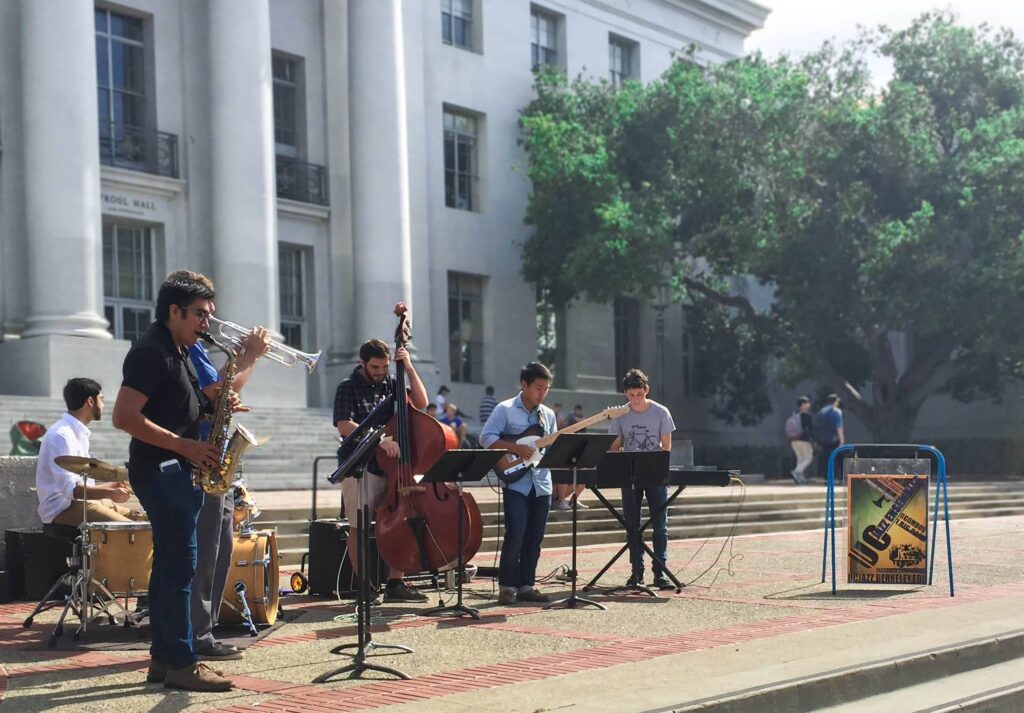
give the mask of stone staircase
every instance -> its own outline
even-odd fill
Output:
[[[243,468],[246,481],[255,491],[310,488],[314,457],[333,455],[337,447],[336,433],[331,424],[331,410],[318,408],[275,408],[240,414],[236,418],[258,437],[268,436],[269,440],[260,447],[251,449],[246,454]],[[54,398],[0,395],[0,426],[5,434],[16,421],[26,419],[40,422],[47,426],[58,420],[65,409],[62,399]],[[110,393],[103,419],[92,424],[92,451],[95,456],[114,463],[127,461],[129,437],[112,427],[110,419],[113,411],[116,389],[107,389]],[[10,448],[9,442],[0,447],[5,454]]]
[[[796,488],[759,493],[756,485],[743,490],[739,487],[721,488],[695,488],[685,491],[669,509],[669,534],[671,539],[700,539],[725,536],[732,532],[739,535],[824,528],[824,488]],[[995,483],[950,485],[950,519],[1024,515],[1024,482]],[[309,507],[285,509],[264,508],[256,526],[262,528],[277,528],[282,569],[298,566],[302,554],[308,550],[308,529]],[[610,513],[594,501],[590,508],[578,512],[578,542],[579,546],[624,542],[624,534]],[[477,557],[478,564],[485,559],[489,565],[500,542],[500,511],[497,501],[478,497],[484,524],[483,542]],[[571,546],[571,512],[554,511],[550,514],[543,546],[547,548]],[[836,496],[837,538],[845,515],[845,490],[838,490]],[[317,517],[335,517],[337,509],[320,507]],[[618,507],[619,497],[608,499]]]

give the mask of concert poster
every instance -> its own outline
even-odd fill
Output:
[[[848,479],[848,506],[847,515],[848,547],[848,582],[856,584],[887,584],[916,585],[927,584],[927,551],[928,475],[849,474]]]

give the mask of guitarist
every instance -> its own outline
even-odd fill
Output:
[[[534,588],[535,574],[551,502],[552,484],[550,470],[531,468],[521,471],[523,476],[511,483],[502,481],[505,529],[499,568],[499,604],[512,604],[516,602],[549,602],[549,597]],[[528,458],[533,455],[534,448],[516,442],[519,434],[539,425],[545,435],[557,430],[554,411],[543,404],[550,387],[552,375],[547,367],[537,362],[531,362],[520,371],[520,394],[497,404],[481,431],[479,442],[486,448],[506,449],[522,458]]]
[[[647,376],[640,369],[630,369],[623,379],[623,390],[631,410],[626,414],[609,422],[609,433],[616,435],[610,450],[630,452],[664,450],[671,451],[672,434],[675,427],[670,411],[664,406],[648,398],[650,388]],[[661,590],[675,587],[665,575],[664,568],[667,558],[668,527],[666,505],[668,496],[666,485],[643,488],[623,488],[621,493],[624,514],[629,530],[630,559],[633,573],[625,585],[631,589],[644,584],[644,551],[641,540],[636,531],[640,524],[642,501],[645,494],[651,511],[661,509],[653,521],[653,550],[658,560],[652,563],[654,577],[653,584]]]

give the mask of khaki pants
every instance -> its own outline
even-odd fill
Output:
[[[132,521],[130,509],[108,499],[83,501],[77,499],[68,508],[57,515],[52,523],[77,527],[83,522],[83,513],[88,512],[88,522]]]

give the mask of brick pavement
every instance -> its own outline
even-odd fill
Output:
[[[717,580],[709,590],[691,586],[679,594],[670,594],[663,606],[686,606],[687,602],[736,606],[735,621],[689,631],[652,631],[645,635],[623,635],[605,632],[600,616],[588,627],[564,611],[545,612],[537,606],[484,607],[481,620],[412,618],[372,627],[375,633],[408,630],[439,631],[467,627],[481,633],[492,632],[541,640],[572,639],[583,648],[509,659],[483,665],[455,666],[414,676],[410,681],[346,681],[324,685],[301,684],[276,678],[273,671],[231,673],[244,703],[203,702],[202,697],[191,697],[189,710],[211,710],[221,713],[261,710],[283,713],[311,710],[344,711],[370,710],[412,702],[425,702],[465,692],[486,690],[722,647],[900,615],[925,608],[950,611],[962,606],[1024,595],[1024,579],[1010,568],[992,583],[965,566],[968,582],[958,583],[957,596],[950,599],[940,575],[935,587],[881,599],[866,592],[862,599],[847,597],[833,599],[813,580],[820,571],[820,532],[738,538],[736,545],[750,555],[748,565],[733,563],[738,578]],[[75,671],[98,677],[126,676],[137,682],[149,659],[143,652],[118,653],[29,651],[48,636],[47,618],[25,631],[20,623],[33,606],[31,602],[0,606],[0,713],[16,704],[16,692],[46,674]],[[252,651],[269,650],[285,655],[295,647],[353,637],[356,629],[350,625],[304,630],[302,617],[252,645]],[[288,608],[325,615],[351,612],[350,607],[309,597],[288,598]],[[597,546],[582,552],[580,572],[595,573],[614,546]],[[801,545],[790,558],[780,557],[780,570],[773,571],[761,554],[783,544]],[[637,616],[633,603],[645,598],[631,595],[607,598],[619,607],[607,616]],[[699,543],[672,542],[671,558],[678,563],[699,549]],[[567,557],[567,551],[545,551],[541,569]],[[802,581],[810,598],[789,595]],[[753,619],[748,614],[759,608],[771,613],[767,619]],[[1001,556],[1014,550],[995,546],[984,552]],[[623,569],[613,570],[613,581],[622,579]],[[1019,531],[1024,519],[1011,519]],[[326,653],[320,663],[336,660]],[[134,710],[128,697],[124,711]],[[473,590],[486,591],[479,581]],[[982,531],[981,540],[995,533]],[[778,617],[771,607],[786,612]],[[935,573],[944,574],[938,562]],[[576,628],[565,627],[570,620]]]

